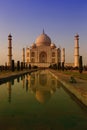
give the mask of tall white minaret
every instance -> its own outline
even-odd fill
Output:
[[[64,62],[65,64],[65,48],[63,48],[62,51],[61,62]]]
[[[25,48],[23,48],[23,63],[25,63]]]
[[[77,33],[75,36],[75,43],[74,56],[74,65],[75,67],[79,67],[79,35]]]
[[[12,37],[10,33],[8,36],[8,66],[11,67],[12,55]]]

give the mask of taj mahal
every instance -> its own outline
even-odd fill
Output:
[[[23,48],[22,55],[22,62],[27,65],[31,64],[31,66],[46,67],[48,67],[53,64],[64,63],[65,65],[65,48],[61,48],[63,49],[59,48],[61,47],[57,48],[56,44],[52,42],[50,37],[44,32],[44,29],[42,33],[43,34],[41,34],[36,38],[35,43],[31,44],[31,46],[29,47]],[[74,54],[74,60],[73,65],[74,67],[78,67],[79,65],[79,36],[77,33],[75,36]],[[8,37],[8,66],[11,66],[12,56],[12,38],[11,33]]]
[[[62,55],[62,63],[63,62],[65,62],[65,50],[63,47],[63,54],[62,54],[61,53],[61,49],[56,47],[57,46],[53,43],[52,42],[50,37],[46,34],[45,33],[43,29],[42,35],[41,33],[37,38],[36,37],[35,43],[34,43],[28,48],[27,46],[26,51],[26,64],[32,63],[31,64],[32,66],[35,65],[39,67],[44,67],[42,66],[47,67],[48,67],[52,64],[58,64],[56,63],[61,62],[61,55]]]

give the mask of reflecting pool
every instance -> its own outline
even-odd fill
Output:
[[[87,109],[80,104],[79,104],[77,100],[73,98],[73,96],[68,93],[67,92],[63,87],[61,83],[56,80],[47,70],[43,70],[41,71],[33,72],[33,73],[21,76],[16,79],[13,79],[6,83],[0,85],[0,130],[78,130],[76,129],[83,130],[87,130]]]

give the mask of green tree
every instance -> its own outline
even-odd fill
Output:
[[[62,62],[62,69],[64,72],[64,62]]]
[[[13,73],[15,70],[14,61],[13,59],[11,62],[11,69]]]
[[[20,69],[20,61],[17,61],[17,71],[21,70]]]
[[[83,69],[82,57],[81,55],[79,58],[79,72],[82,73]]]

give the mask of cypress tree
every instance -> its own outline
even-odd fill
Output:
[[[83,69],[82,57],[81,55],[79,58],[79,72],[82,73]]]
[[[64,72],[64,62],[62,62],[62,69]]]
[[[17,71],[21,70],[20,69],[20,61],[17,61]]]
[[[11,63],[11,70],[14,71],[15,69],[14,64],[14,60],[12,60]]]
[[[31,69],[31,64],[29,64],[29,69]]]
[[[61,68],[61,62],[58,62],[58,67],[57,67],[59,71]]]
[[[21,70],[23,70],[23,62],[21,62]]]

